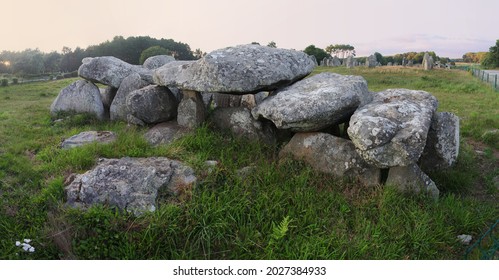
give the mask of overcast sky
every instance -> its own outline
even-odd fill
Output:
[[[157,38],[167,38],[189,44],[192,50],[199,48],[205,52],[229,46],[250,43],[255,41],[265,45],[274,40],[278,47],[302,50],[310,44],[323,48],[330,44],[349,44],[354,46],[358,56],[368,55],[377,51],[384,55],[415,51],[433,50],[440,56],[456,58],[467,52],[487,51],[499,37],[499,0],[302,0],[298,1],[272,0],[87,0],[80,1],[65,0],[2,0],[0,4],[0,50],[23,50],[29,48],[38,48],[44,52],[61,51],[63,46],[83,48],[109,40],[116,36],[149,36]]]

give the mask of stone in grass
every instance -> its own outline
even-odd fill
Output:
[[[91,82],[83,80],[80,80],[73,83],[67,87],[61,90],[59,94],[53,102],[50,108],[51,114],[53,117],[60,113],[66,113],[70,114],[87,113],[95,116],[101,120],[105,118],[105,111],[99,88]]]
[[[64,140],[61,144],[61,148],[68,149],[85,145],[92,143],[109,143],[114,142],[117,138],[116,134],[110,131],[86,131],[70,137]]]
[[[100,159],[97,166],[83,174],[76,175],[73,180],[65,189],[68,206],[85,209],[96,204],[106,205],[130,212],[136,215],[154,211],[157,207],[158,192],[174,195],[193,187],[197,180],[193,169],[178,161],[162,157],[152,157],[149,158]]]
[[[458,240],[464,245],[466,245],[466,246],[470,244],[472,240],[472,236],[470,235],[462,234],[457,236]]]
[[[148,130],[148,131],[144,136],[148,143],[154,146],[162,145],[166,145],[178,139],[187,134],[189,130],[185,128],[180,126],[174,121],[160,123]]]

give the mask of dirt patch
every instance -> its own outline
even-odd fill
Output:
[[[481,142],[470,139],[466,139],[466,143],[472,147],[475,154],[476,161],[478,170],[480,170],[480,176],[475,180],[469,195],[479,200],[480,201],[495,202],[499,201],[499,150],[493,148]]]

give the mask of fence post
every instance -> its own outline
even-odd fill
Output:
[[[495,77],[495,82],[494,87],[497,91],[497,80],[498,74],[496,74]]]
[[[487,84],[489,81],[489,73],[487,73]]]
[[[482,70],[482,75],[481,80],[483,81],[484,80],[484,76],[485,72],[483,71]]]

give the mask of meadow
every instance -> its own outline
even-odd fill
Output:
[[[0,87],[0,259],[463,259],[467,247],[458,241],[457,235],[469,234],[476,238],[485,232],[499,217],[498,163],[499,135],[495,132],[499,127],[499,94],[464,71],[452,70],[425,71],[414,68],[383,67],[374,69],[360,67],[352,69],[318,67],[313,73],[328,71],[365,77],[372,92],[394,87],[429,91],[439,99],[439,111],[453,112],[461,118],[461,149],[457,164],[452,170],[431,174],[442,193],[438,202],[424,195],[402,195],[392,186],[364,187],[347,180],[316,172],[299,162],[277,159],[278,147],[264,146],[213,131],[209,123],[167,146],[152,147],[143,138],[146,128],[128,126],[124,123],[100,122],[83,115],[71,117],[61,122],[54,122],[49,116],[49,107],[61,89],[77,79],[68,79],[30,84]],[[103,206],[96,206],[84,212],[64,206],[64,181],[72,173],[83,173],[92,167],[98,158],[125,157],[163,156],[184,161],[195,168],[200,184],[178,197],[160,196],[157,211],[138,217]],[[110,130],[117,133],[118,141],[111,145],[95,144],[69,150],[58,149],[61,140],[86,130]],[[25,252],[14,243],[29,238],[36,252]],[[254,172],[243,178],[237,175],[237,170],[247,166],[255,166]],[[211,173],[202,164],[207,160],[216,160],[220,163]]]

